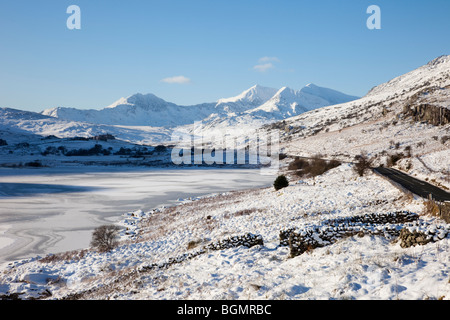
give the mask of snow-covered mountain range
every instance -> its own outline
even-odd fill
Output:
[[[281,119],[299,114],[313,109],[338,103],[344,103],[358,98],[329,89],[310,84],[298,91],[285,87],[278,90],[257,85],[250,88],[235,97],[221,99],[213,103],[206,103],[189,106],[181,106],[164,100],[152,94],[135,94],[127,98],[122,98],[106,108],[98,110],[84,110],[60,107],[44,110],[41,114],[65,120],[110,125],[135,126],[170,127],[185,125],[211,117],[226,119],[234,118],[248,114],[269,120],[276,119]]]
[[[112,134],[118,139],[141,144],[154,144],[170,142],[172,133],[177,130],[191,131],[195,122],[202,121],[204,128],[212,134],[216,130],[230,130],[237,134],[250,129],[258,128],[265,124],[303,113],[307,111],[329,105],[351,101],[358,98],[329,89],[310,84],[298,91],[285,87],[279,90],[256,85],[233,97],[221,99],[211,103],[205,103],[189,106],[181,106],[164,100],[152,94],[144,94],[138,93],[126,98],[122,98],[102,109],[81,109],[62,107],[47,109],[39,113],[8,108],[0,108],[0,128],[12,130],[17,129],[44,136],[53,135],[61,138],[65,138],[77,136],[86,137],[104,134]]]

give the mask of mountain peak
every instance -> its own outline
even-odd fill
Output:
[[[439,65],[440,64],[445,63],[449,61],[450,61],[450,55],[442,55],[438,57],[429,62],[429,63],[426,65],[430,67]]]
[[[127,98],[127,101],[133,104],[140,105],[148,105],[152,103],[158,102],[159,103],[166,103],[166,101],[160,98],[155,95],[150,93],[146,94],[137,93]]]
[[[217,104],[234,103],[242,103],[254,105],[261,104],[269,100],[277,91],[276,89],[262,86],[258,84],[256,84],[238,95],[230,98],[225,98],[217,100]]]
[[[147,94],[137,93],[125,98],[121,98],[109,106],[105,107],[105,109],[109,109],[118,107],[124,105],[130,106],[130,105],[141,108],[146,109],[153,108],[153,109],[157,106],[164,106],[171,103],[169,103],[153,94],[149,93]]]
[[[278,99],[281,97],[285,98],[288,97],[294,97],[296,96],[298,92],[295,90],[286,86],[285,86],[281,88],[277,92],[272,99]]]

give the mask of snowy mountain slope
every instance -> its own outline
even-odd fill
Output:
[[[300,95],[304,94],[306,102],[308,99],[308,97],[319,97],[326,101],[327,104],[330,105],[338,104],[358,99],[360,97],[352,96],[348,95],[338,91],[331,89],[317,86],[317,85],[311,83],[303,87],[300,91]],[[306,106],[309,103],[305,103]]]
[[[414,70],[391,80],[386,83],[377,86],[369,91],[366,97],[374,97],[382,95],[387,95],[395,93],[400,94],[414,93],[416,91],[431,85],[433,86],[444,87],[449,84],[450,76],[450,55],[443,55]]]
[[[448,91],[450,84],[450,55],[439,57],[429,62],[429,63],[414,70],[375,87],[368,92],[368,94],[360,99],[343,104],[339,104],[325,108],[316,112],[313,118],[324,117],[325,121],[330,120],[338,116],[349,119],[348,124],[353,123],[358,123],[365,120],[357,115],[364,112],[371,113],[374,109],[381,110],[384,108],[388,111],[400,111],[404,104],[409,102],[409,100],[418,96],[426,98],[428,90],[436,88],[442,89],[434,94],[448,97]],[[302,116],[292,119],[293,121],[300,120]],[[306,117],[311,117],[309,113]]]
[[[41,114],[48,115],[61,119],[98,124],[130,126],[151,126],[156,127],[181,125],[198,121],[207,116],[214,111],[214,104],[203,104],[192,106],[179,106],[159,98],[152,94],[136,94],[124,99],[123,97],[113,104],[100,110],[83,110],[72,108],[57,108],[44,110]]]
[[[268,118],[272,117],[273,118],[282,119],[300,114],[312,110],[323,107],[352,101],[358,99],[358,97],[347,95],[331,89],[319,87],[313,84],[309,84],[298,91],[285,87],[281,88],[270,100],[258,107],[247,112],[253,114],[259,114],[266,113]]]
[[[249,108],[256,107],[264,103],[270,99],[276,94],[277,90],[273,88],[264,87],[259,85],[256,85],[244,91],[240,94],[234,97],[228,98],[219,99],[216,105],[216,109],[223,109],[226,111],[238,112],[242,112],[248,110]]]
[[[287,87],[276,90],[259,86],[255,86],[245,91],[240,95],[232,98],[220,100],[215,109],[223,110],[217,112],[202,120],[203,132],[203,136],[208,137],[219,136],[239,137],[248,136],[252,136],[254,131],[267,124],[301,114],[308,111],[330,105],[336,103],[341,103],[357,99],[357,97],[347,95],[331,89],[320,87],[310,84],[298,91]],[[186,131],[193,132],[193,126],[185,126]]]
[[[332,131],[340,130],[357,124],[364,123],[380,119],[388,115],[399,114],[403,111],[403,107],[409,103],[415,103],[420,99],[421,103],[434,103],[440,106],[445,105],[448,100],[448,94],[450,87],[450,56],[442,56],[419,68],[374,88],[365,96],[359,99],[344,103],[325,107],[295,116],[288,119],[282,124],[293,127],[290,133],[290,137],[313,135],[325,130]],[[432,95],[428,92],[432,89]],[[275,123],[274,127],[280,126]]]
[[[298,91],[285,87],[278,90],[256,85],[233,97],[219,100],[215,103],[208,103],[191,106],[179,106],[159,98],[152,94],[137,94],[127,98],[120,99],[111,105],[101,110],[80,110],[72,108],[56,108],[46,110],[39,114],[16,111],[12,114],[6,115],[6,109],[2,109],[1,124],[43,135],[54,135],[59,137],[95,135],[108,133],[113,134],[116,138],[135,143],[156,143],[169,142],[173,132],[179,130],[192,132],[194,121],[202,121],[205,136],[219,135],[241,136],[250,135],[260,127],[281,120],[285,121],[273,124],[273,128],[281,129],[285,138],[292,140],[303,138],[326,131],[333,132],[345,129],[355,125],[377,120],[387,122],[386,118],[400,113],[406,103],[432,103],[442,106],[448,106],[450,79],[450,56],[442,56],[419,68],[374,88],[364,97],[360,99],[329,89],[310,84]]]
[[[287,115],[287,117],[291,117],[298,114],[309,110],[301,106],[298,101],[301,99],[296,91],[287,87],[283,87],[268,101],[262,105],[248,112],[251,113],[255,113],[260,115],[264,113],[274,115],[278,119],[283,117],[283,115]]]

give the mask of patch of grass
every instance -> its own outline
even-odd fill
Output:
[[[245,209],[239,210],[233,213],[230,213],[228,212],[224,214],[224,218],[227,219],[234,217],[245,216],[250,215],[255,212],[261,212],[264,210],[262,209],[255,208],[251,208],[249,209]]]
[[[195,248],[200,245],[203,241],[201,240],[192,240],[188,242],[187,249],[190,250]]]
[[[40,259],[39,262],[46,263],[52,263],[60,261],[77,261],[82,259],[86,254],[89,250],[88,249],[84,249],[82,250],[76,250],[70,251],[54,254],[50,254]]]
[[[450,223],[450,204],[446,203],[439,203],[432,199],[431,199],[424,201],[423,215],[427,215],[437,217],[443,219],[446,223]]]

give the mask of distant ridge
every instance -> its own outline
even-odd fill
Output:
[[[258,85],[253,86],[234,97],[221,99],[214,103],[206,103],[189,106],[181,106],[164,100],[152,94],[144,94],[138,93],[126,98],[122,98],[110,105],[100,110],[92,109],[88,110],[60,107],[44,110],[41,114],[64,120],[110,125],[137,126],[170,127],[185,125],[208,118],[213,115],[226,119],[232,117],[247,115],[254,115],[268,119],[278,119],[295,115],[324,106],[351,101],[358,98],[333,90],[310,84],[298,91],[285,87],[278,90]]]

